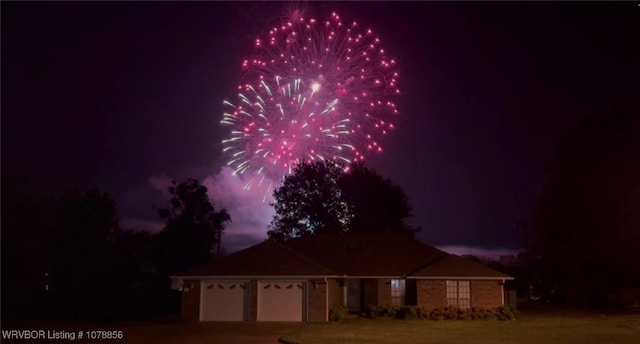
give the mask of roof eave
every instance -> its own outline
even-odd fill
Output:
[[[343,276],[333,275],[181,275],[177,276],[169,276],[169,278],[174,279],[222,279],[220,280],[226,279],[230,280],[247,279],[247,280],[256,279],[264,280],[269,279],[305,279],[328,278],[340,278]]]
[[[420,279],[441,280],[445,279],[452,280],[514,280],[514,277],[508,276],[407,276],[408,279]]]
[[[173,279],[211,279],[232,280],[245,279],[249,280],[253,279],[257,280],[278,279],[304,279],[327,278],[361,279],[420,279],[441,280],[445,279],[454,280],[514,280],[514,277],[508,276],[501,277],[495,276],[414,276],[392,275],[377,276],[369,275],[285,275],[187,275],[185,276],[169,276]]]

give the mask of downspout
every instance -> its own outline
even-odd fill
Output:
[[[348,303],[347,295],[348,289],[347,290],[346,276],[348,275],[343,275],[342,277],[343,285],[342,290],[343,288],[343,304],[345,308],[349,308],[347,307]]]
[[[325,321],[328,322],[329,320],[329,283],[327,277],[324,277],[325,285],[326,290],[325,291],[326,300],[325,301],[326,308]]]

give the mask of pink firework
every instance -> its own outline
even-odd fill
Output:
[[[223,150],[229,158],[228,165],[233,167],[236,174],[252,174],[277,180],[289,173],[299,161],[329,160],[345,163],[360,161],[370,152],[383,152],[379,139],[393,129],[392,118],[398,111],[393,100],[400,92],[397,87],[398,76],[395,60],[387,56],[379,38],[369,29],[363,29],[355,22],[344,23],[335,12],[324,22],[298,16],[278,27],[274,27],[265,35],[255,40],[255,56],[242,61],[243,75],[239,83],[237,100],[223,102],[230,109],[224,113],[221,123],[231,127],[230,136],[223,141]]]

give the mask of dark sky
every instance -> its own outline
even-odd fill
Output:
[[[523,246],[522,233],[513,223],[527,220],[544,180],[544,161],[553,151],[555,140],[584,113],[610,102],[637,100],[640,35],[640,8],[636,2],[600,3],[498,3],[350,2],[301,4],[317,18],[326,18],[332,9],[377,30],[389,54],[397,57],[400,66],[401,118],[385,145],[386,152],[369,160],[372,167],[404,188],[415,211],[414,223],[422,227],[419,238],[434,245],[459,245],[490,248]],[[2,183],[19,181],[49,192],[72,186],[101,188],[116,198],[123,223],[153,226],[157,220],[151,205],[164,205],[159,190],[169,178],[215,178],[223,162],[220,153],[222,100],[232,94],[242,58],[251,51],[254,38],[293,6],[275,3],[167,2],[111,2],[67,3],[2,2]],[[248,238],[247,230],[237,238]]]

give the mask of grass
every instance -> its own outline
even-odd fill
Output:
[[[528,311],[522,313],[517,321],[437,321],[417,320],[405,321],[389,319],[359,319],[337,324],[308,324],[282,338],[285,342],[307,344],[338,343],[464,343],[472,344],[477,343],[523,343],[640,343],[640,328],[633,326],[626,317],[624,322],[615,317],[588,312],[562,310]]]
[[[13,329],[96,330],[122,330],[125,338],[117,343],[131,343],[230,344],[250,344],[277,343],[279,338],[289,343],[312,344],[335,343],[466,343],[470,344],[483,343],[532,343],[640,343],[640,314],[616,314],[605,315],[584,311],[555,309],[523,310],[517,321],[447,321],[375,319],[355,319],[336,324],[328,323],[313,323],[309,324],[291,323],[179,323],[174,320],[164,321],[129,322],[118,324],[88,324],[56,322],[31,322],[2,321],[2,329]],[[103,340],[94,342],[106,343],[115,341]],[[35,344],[39,341],[28,341]]]
[[[85,337],[80,342],[101,343],[107,343],[116,342],[121,344],[136,343],[171,344],[175,343],[186,344],[249,344],[278,343],[279,338],[302,327],[302,323],[255,323],[227,322],[189,323],[159,321],[131,322],[119,324],[96,324],[68,322],[34,321],[18,321],[10,320],[6,322],[3,318],[2,329],[25,329],[62,330],[71,332],[86,331],[122,331],[124,337],[119,340],[90,340]],[[52,343],[52,340],[30,340],[29,343]],[[2,343],[21,343],[25,340],[1,340]]]
[[[182,343],[186,344],[213,343],[277,343],[278,338],[303,326],[298,323],[234,323],[215,322],[211,323],[188,323],[153,325],[143,324],[123,327],[126,337],[124,343]]]

